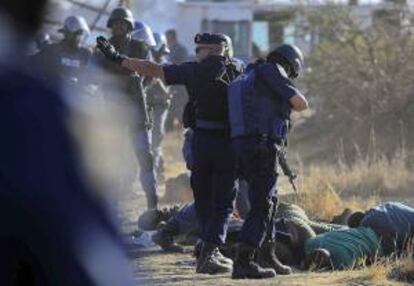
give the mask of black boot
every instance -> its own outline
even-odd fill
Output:
[[[257,279],[272,278],[276,276],[276,272],[270,268],[263,268],[257,264],[254,260],[255,248],[252,247],[246,244],[241,243],[238,246],[235,264],[234,264],[232,276],[233,279]]]
[[[282,264],[279,260],[276,255],[276,243],[274,242],[265,242],[259,250],[258,252],[257,259],[258,263],[263,267],[266,267],[274,269],[277,274],[286,275],[290,274],[292,273],[292,269],[288,266]]]
[[[221,262],[216,253],[218,246],[214,244],[207,242],[203,242],[201,249],[200,254],[197,260],[197,266],[196,271],[197,273],[214,274],[224,273],[232,271],[232,265],[226,264]]]

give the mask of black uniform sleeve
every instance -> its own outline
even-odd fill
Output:
[[[271,64],[263,64],[259,69],[259,75],[272,90],[274,92],[284,100],[288,100],[292,97],[300,93],[300,92],[287,77],[287,75],[283,75],[275,65]]]
[[[192,62],[187,62],[189,63],[185,63],[178,65],[172,64],[174,65],[167,65],[163,66],[163,69],[166,83],[169,85],[184,85],[188,86],[194,79],[195,67],[196,63]]]

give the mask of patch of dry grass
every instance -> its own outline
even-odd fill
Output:
[[[379,203],[379,196],[407,196],[411,195],[412,186],[414,183],[414,179],[411,174],[411,170],[406,165],[405,157],[399,154],[388,160],[385,156],[380,156],[375,159],[357,160],[354,164],[350,165],[339,164],[335,165],[314,165],[307,168],[301,168],[301,175],[298,184],[300,192],[296,202],[307,210],[311,215],[319,218],[328,220],[346,208],[353,210],[360,210],[368,208]]]

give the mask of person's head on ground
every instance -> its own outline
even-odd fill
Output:
[[[362,221],[365,216],[365,213],[361,211],[356,211],[358,212],[355,212],[351,215],[349,216],[348,221],[347,223],[349,227],[354,228],[356,228],[360,226]]]

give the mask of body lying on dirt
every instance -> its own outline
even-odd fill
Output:
[[[408,206],[398,202],[388,202],[372,208],[364,212],[357,212],[351,215],[347,224],[351,227],[357,227],[362,226],[371,228],[380,237],[382,246],[386,255],[389,255],[394,253],[399,254],[407,249],[407,248],[412,246],[411,242],[414,236],[414,208]]]
[[[352,228],[343,225],[320,222],[310,219],[306,213],[300,206],[280,201],[276,215],[277,229],[281,231],[276,235],[277,241],[275,252],[282,263],[302,269],[333,269],[337,270],[348,269],[370,264],[376,257],[401,252],[413,236],[414,226],[414,209],[399,203],[388,203],[378,206],[363,213],[357,212],[351,215],[349,210],[345,210],[342,214],[336,217],[336,221],[344,223],[349,217],[349,223]],[[165,207],[157,211],[148,211],[139,218],[139,228],[147,230],[157,230],[153,236],[153,241],[167,251],[181,251],[175,241],[192,246],[196,240],[198,233],[198,224],[193,203]],[[233,258],[236,240],[244,220],[233,215],[229,229],[226,243],[222,249],[223,254]],[[256,255],[259,262],[262,254],[266,249]]]
[[[304,250],[305,252],[305,267],[309,269],[341,270],[354,268],[359,266],[368,265],[375,260],[376,257],[382,255],[382,250],[379,237],[371,228],[363,227],[353,228],[345,228],[321,234],[306,241]]]
[[[331,230],[344,228],[344,226],[313,221],[309,218],[304,210],[297,205],[280,201],[276,215],[277,229],[281,230],[276,235],[278,242],[276,251],[280,260],[287,264],[299,266],[303,260],[304,256],[304,246],[307,239],[315,237],[318,234],[331,231]],[[193,244],[197,237],[199,228],[193,203],[178,204],[162,208],[158,210],[148,210],[141,215],[138,221],[139,228],[146,231],[157,230],[153,237],[153,241],[167,251],[182,251],[175,242],[175,240],[179,241],[183,244]],[[226,255],[231,256],[234,254],[234,245],[237,240],[237,236],[244,221],[236,216],[233,216],[230,223],[226,243],[222,250]]]

